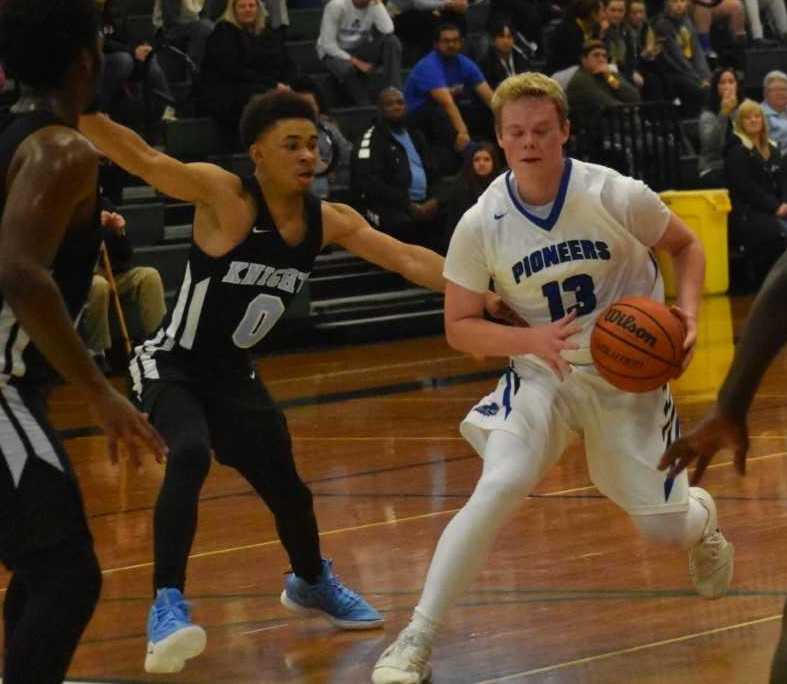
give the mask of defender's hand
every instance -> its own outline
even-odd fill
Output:
[[[107,438],[110,460],[113,464],[118,462],[119,445],[123,444],[135,466],[140,467],[142,463],[140,447],[146,447],[152,451],[157,462],[161,463],[169,450],[163,439],[148,421],[146,416],[141,413],[123,396],[110,386],[107,391],[98,393],[90,398]]]
[[[745,422],[724,414],[716,406],[695,428],[672,444],[659,462],[659,469],[663,471],[674,464],[674,474],[678,474],[691,463],[696,461],[696,468],[691,479],[692,486],[699,483],[708,465],[719,450],[728,448],[733,450],[735,467],[739,474],[745,475],[747,454],[749,446],[748,432]]]

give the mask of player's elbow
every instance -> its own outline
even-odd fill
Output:
[[[445,334],[446,340],[450,347],[458,351],[463,352],[469,351],[465,348],[464,341],[464,336],[462,335],[461,324],[456,320],[446,316],[444,319]]]

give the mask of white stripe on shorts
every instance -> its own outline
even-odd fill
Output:
[[[64,469],[50,440],[39,424],[36,418],[24,403],[16,387],[6,385],[0,388],[11,412],[30,443],[35,456],[63,472]],[[14,486],[18,485],[28,457],[28,452],[14,424],[5,411],[0,411],[0,444],[5,459],[13,478]]]

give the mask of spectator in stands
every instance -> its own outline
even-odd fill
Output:
[[[410,124],[421,130],[433,146],[439,176],[454,172],[461,162],[460,154],[471,140],[471,134],[478,138],[489,139],[493,135],[490,105],[492,96],[492,90],[475,62],[461,53],[463,41],[458,27],[447,22],[438,27],[433,51],[421,59],[410,72],[405,85],[405,96]]]
[[[201,66],[205,51],[206,41],[213,30],[214,24],[206,15],[205,6],[205,0],[155,0],[153,19],[154,26],[160,29],[165,40],[175,47],[186,52],[192,63],[193,67],[198,70]]]
[[[396,33],[408,48],[412,48],[416,58],[420,58],[430,51],[434,35],[438,26],[444,23],[451,23],[459,29],[463,36],[467,33],[466,13],[468,8],[469,0],[388,0],[388,10],[393,18]]]
[[[472,143],[465,149],[464,160],[461,172],[446,191],[442,200],[445,231],[443,253],[447,250],[448,244],[455,228],[461,218],[468,209],[473,206],[492,181],[502,172],[503,166],[497,146],[489,141],[484,141],[477,143]]]
[[[602,27],[601,23],[603,8],[601,0],[572,0],[563,20],[557,27],[551,37],[546,56],[547,61],[546,73],[551,74],[573,67],[578,67],[583,45],[590,40],[602,38]]]
[[[122,91],[125,83],[144,84],[152,97],[151,103],[155,105],[154,118],[175,119],[174,99],[165,74],[153,52],[153,48],[148,42],[132,43],[127,30],[128,9],[124,0],[106,0],[103,7],[102,20],[104,63],[99,91],[99,108],[105,112],[109,112],[114,101]]]
[[[585,43],[582,50],[580,66],[569,82],[566,93],[572,116],[585,122],[593,122],[602,114],[604,109],[613,105],[638,103],[640,99],[639,93],[634,85],[630,83],[621,75],[610,69],[607,52],[604,42],[597,40],[592,40]]]
[[[207,43],[198,97],[200,108],[233,132],[237,131],[243,109],[253,95],[276,89],[289,89],[289,82],[296,76],[296,69],[279,37],[266,28],[266,13],[259,0],[230,0],[223,16],[217,24]]]
[[[747,37],[745,25],[746,17],[741,0],[693,0],[692,20],[696,29],[697,36],[704,53],[710,58],[715,60],[718,56],[711,45],[710,37],[711,25],[716,22],[722,22],[727,25],[736,55],[736,64],[742,66],[743,52],[747,42]]]
[[[142,266],[131,267],[133,248],[125,230],[126,223],[123,216],[113,211],[111,206],[105,202],[106,209],[101,212],[103,235],[116,285],[125,315],[131,320],[138,320],[142,330],[138,331],[143,339],[149,337],[160,325],[166,310],[162,280],[156,268]],[[81,322],[81,326],[86,345],[100,366],[106,371],[108,367],[106,355],[112,344],[109,319],[110,289],[106,275],[100,267],[93,277],[93,282]]]
[[[702,187],[707,188],[726,187],[724,172],[724,152],[730,141],[732,134],[732,121],[742,100],[741,85],[733,68],[725,67],[716,70],[711,79],[708,101],[699,118],[699,133],[700,147],[698,163],[699,176]]]
[[[784,72],[775,70],[768,73],[764,78],[763,87],[764,101],[762,106],[767,122],[770,136],[779,146],[782,153],[787,153],[787,76]]]
[[[625,0],[608,0],[605,9],[605,15],[608,25],[604,35],[604,42],[606,46],[610,68],[613,68],[628,81],[640,88],[645,84],[641,75],[636,71],[637,63],[637,56],[634,50],[633,39],[630,31],[625,22],[626,7]]]
[[[697,116],[701,108],[707,100],[710,74],[706,58],[693,25],[687,14],[688,0],[667,0],[664,14],[655,21],[654,28],[657,40],[662,46],[659,62],[669,89],[670,96],[679,98],[682,105],[682,115],[690,117]]]
[[[502,18],[510,23],[514,33],[519,33],[532,45],[538,47],[542,45],[542,31],[545,20],[549,17],[549,4],[540,0],[491,0],[489,23],[490,27]]]
[[[322,199],[329,199],[331,186],[345,186],[349,184],[350,176],[350,166],[353,146],[344,135],[335,120],[331,117],[322,92],[318,84],[308,76],[302,76],[291,81],[291,90],[304,97],[313,107],[318,117],[318,148],[320,159],[315,170],[315,175],[311,188],[312,193]]]
[[[378,116],[374,125],[365,132],[354,151],[352,177],[353,190],[364,207],[366,216],[373,226],[403,241],[435,248],[442,244],[442,229],[437,219],[440,206],[433,194],[434,171],[426,138],[420,130],[407,125],[407,111],[404,96],[399,90],[389,88],[381,92],[378,101]]]
[[[494,89],[508,76],[528,71],[530,66],[530,60],[520,48],[515,46],[513,28],[509,20],[502,16],[498,16],[489,24],[489,33],[492,42],[486,55],[479,65],[483,72],[490,87]]]
[[[646,5],[644,0],[628,0],[627,4],[625,24],[636,62],[633,82],[637,83],[642,80],[642,100],[666,100],[667,87],[664,74],[659,64],[659,57],[661,53],[661,45],[657,42],[655,33],[648,18]]]
[[[787,228],[787,204],[784,189],[784,162],[775,144],[769,140],[767,122],[760,105],[752,100],[743,100],[734,119],[734,136],[725,156],[725,169],[732,205],[730,221],[730,241],[732,249],[745,254],[746,281],[749,286],[758,287],[773,264],[784,251]]]
[[[381,0],[330,0],[324,9],[317,46],[318,56],[338,81],[354,103],[358,105],[370,105],[371,99],[366,78],[378,64],[384,72],[384,86],[401,87],[401,44],[394,33],[394,25]]]

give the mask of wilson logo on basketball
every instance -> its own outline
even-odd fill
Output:
[[[612,323],[641,340],[651,348],[655,347],[657,340],[654,334],[645,328],[637,325],[634,316],[625,314],[619,310],[614,308],[610,308],[604,317],[605,321]]]

